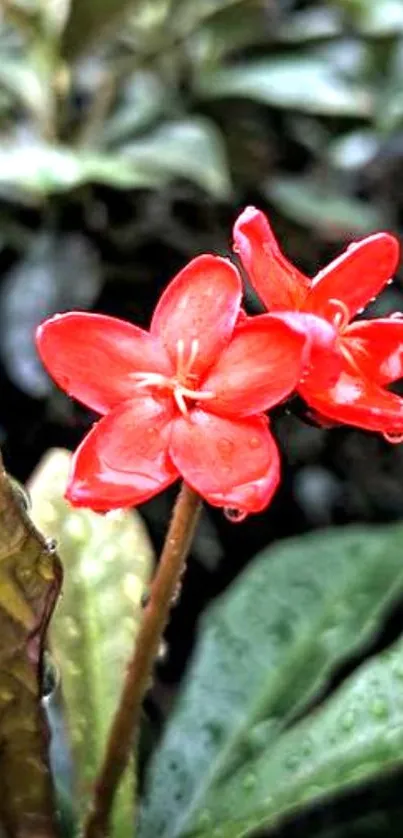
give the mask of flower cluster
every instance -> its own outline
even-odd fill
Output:
[[[74,454],[67,492],[70,503],[100,511],[140,504],[181,477],[212,505],[224,507],[234,519],[262,510],[269,502],[280,480],[279,453],[265,412],[297,390],[320,421],[344,422],[383,433],[388,439],[400,438],[403,431],[403,401],[384,386],[403,376],[403,322],[396,317],[350,323],[355,314],[390,280],[398,262],[399,248],[395,237],[382,232],[353,245],[311,281],[292,265],[280,251],[265,215],[250,207],[239,216],[234,229],[234,249],[268,313],[249,318],[242,308],[242,281],[236,266],[226,259],[206,254],[191,261],[167,287],[157,306],[148,332],[121,320],[102,315],[73,312],[49,318],[37,329],[37,346],[43,362],[56,383],[69,394],[102,415]]]

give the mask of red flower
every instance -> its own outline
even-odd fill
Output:
[[[75,506],[88,506],[99,511],[141,503],[171,484],[179,475],[213,505],[233,508],[244,514],[262,510],[268,503],[279,482],[279,454],[263,412],[286,397],[297,385],[305,358],[306,334],[279,315],[263,315],[253,319],[243,318],[240,310],[242,289],[238,270],[226,260],[207,255],[194,259],[168,286],[157,305],[149,333],[129,323],[102,315],[79,313],[62,314],[49,319],[37,329],[37,346],[46,368],[59,386],[104,417],[93,427],[74,455],[67,496]]]
[[[399,256],[398,241],[388,233],[375,234],[349,246],[346,251],[310,280],[291,264],[281,252],[264,213],[249,207],[239,217],[234,228],[234,248],[239,255],[252,284],[268,310],[297,312],[305,317],[309,313],[327,321],[338,334],[337,346],[339,370],[335,380],[325,381],[326,357],[315,339],[310,368],[299,384],[298,391],[319,416],[392,435],[403,433],[403,399],[385,389],[387,385],[403,376],[403,322],[394,316],[349,324],[352,318],[381,291],[395,271]]]

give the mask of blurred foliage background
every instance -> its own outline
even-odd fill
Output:
[[[250,202],[267,211],[285,250],[307,273],[313,273],[351,240],[383,227],[401,236],[403,221],[403,0],[146,0],[0,0],[0,439],[8,469],[20,480],[26,480],[44,451],[51,445],[75,447],[95,417],[56,390],[43,371],[33,348],[33,328],[48,314],[73,308],[94,309],[147,325],[154,303],[168,280],[193,256],[204,251],[228,254],[232,224],[239,210]],[[164,717],[192,646],[198,615],[207,602],[220,592],[258,550],[280,538],[332,524],[391,521],[403,517],[403,452],[374,435],[344,428],[328,431],[307,425],[301,416],[279,410],[274,423],[284,454],[283,485],[268,511],[234,527],[217,510],[205,509],[181,599],[168,630],[168,647],[149,706],[157,722]],[[156,548],[161,544],[175,491],[166,493],[141,508]],[[402,280],[398,277],[370,309],[376,315],[403,308]],[[403,616],[396,610],[378,642],[379,648],[403,628]],[[249,294],[249,311],[258,311],[258,301]]]

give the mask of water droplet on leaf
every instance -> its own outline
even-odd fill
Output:
[[[370,706],[371,711],[373,715],[376,718],[381,720],[387,718],[389,714],[389,709],[386,701],[380,697],[376,697],[372,702]]]
[[[251,773],[248,773],[243,780],[242,783],[243,788],[247,791],[252,789],[256,784],[257,779],[255,774]]]

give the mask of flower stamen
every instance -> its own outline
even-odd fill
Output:
[[[342,331],[349,324],[351,317],[348,307],[344,302],[335,298],[330,298],[328,302],[334,307],[337,308],[333,316],[333,323],[335,327]]]

